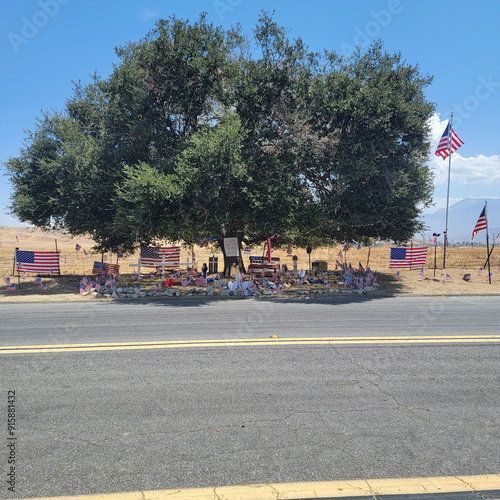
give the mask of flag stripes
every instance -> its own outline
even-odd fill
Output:
[[[449,122],[438,144],[435,154],[436,156],[440,156],[444,161],[449,155],[449,144],[450,124]],[[455,134],[454,130],[451,130],[451,153],[455,152],[459,148],[465,143]]]
[[[107,276],[111,275],[112,276],[116,277],[119,275],[119,271],[120,265],[118,264],[104,263],[104,267],[106,275]]]
[[[141,266],[146,267],[157,267],[162,266],[164,257],[165,266],[170,267],[178,267],[180,262],[180,247],[141,247]]]
[[[60,254],[59,251],[52,251],[48,252],[42,251],[31,251],[15,250],[16,264],[16,269],[22,272],[36,273],[58,275],[60,274],[59,259]]]
[[[389,268],[406,268],[421,267],[425,266],[428,247],[415,247],[411,248],[390,248],[390,261]]]
[[[472,233],[472,239],[474,238],[479,231],[487,229],[486,212],[486,207],[484,207],[480,215],[478,220]]]

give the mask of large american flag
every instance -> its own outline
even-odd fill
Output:
[[[16,255],[16,268],[20,271],[25,272],[47,274],[60,274],[59,259],[59,251],[52,251],[48,252],[42,251],[30,251],[16,250],[15,257]]]
[[[178,267],[180,260],[180,247],[141,247],[141,265],[145,267],[157,267],[162,266],[163,258],[165,258],[165,267]]]
[[[475,236],[479,231],[487,229],[486,214],[485,207],[484,207],[481,213],[474,229],[472,233],[472,240]]]
[[[410,248],[390,248],[390,261],[389,268],[403,268],[424,267],[426,263],[427,253],[428,247],[414,247]]]
[[[451,126],[449,121],[448,124],[440,140],[435,153],[436,156],[440,156],[444,161],[449,155],[449,148],[448,146],[450,130]],[[455,133],[453,129],[451,132],[451,153],[455,152],[458,148],[462,146],[464,143]]]

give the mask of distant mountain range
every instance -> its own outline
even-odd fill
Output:
[[[456,242],[471,241],[472,232],[484,206],[484,202],[487,201],[487,208],[488,230],[490,237],[490,243],[500,231],[500,199],[477,199],[467,198],[454,204],[449,207],[448,216],[448,240]],[[446,209],[442,208],[431,214],[425,214],[421,218],[427,228],[424,233],[427,237],[433,233],[441,233],[440,241],[443,241],[443,234],[446,223]],[[486,231],[480,231],[475,237],[473,241],[479,243],[484,243],[486,240]]]

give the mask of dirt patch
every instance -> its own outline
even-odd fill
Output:
[[[410,294],[425,295],[484,294],[500,294],[500,279],[494,277],[490,285],[485,272],[479,274],[478,270],[456,269],[448,269],[446,274],[437,271],[435,279],[433,270],[425,270],[425,276],[421,276],[421,271],[409,270],[400,270],[399,275],[391,270],[377,273],[379,286],[376,291],[369,292],[371,297],[379,295],[406,295]],[[21,277],[19,281],[21,286],[15,292],[6,292],[7,285],[2,286],[0,293],[0,303],[11,302],[89,301],[100,300],[90,295],[83,295],[79,294],[80,276],[59,276],[57,277],[42,277],[42,283],[46,285],[46,290],[42,292],[42,286],[33,283],[35,277]],[[327,285],[319,284],[308,284],[300,286],[294,286],[283,288],[283,295],[308,292],[315,290],[323,291]],[[149,291],[154,291],[156,284],[160,284],[165,291],[160,276],[153,278],[147,276],[140,281],[140,287]],[[132,282],[129,275],[124,275],[117,282],[117,286],[123,286],[127,284],[135,286],[138,282]],[[343,285],[337,285],[337,276],[329,279],[332,287],[343,289]],[[185,289],[178,283],[171,288],[176,291],[189,290],[194,286],[189,286]],[[470,281],[466,281],[462,278],[466,274],[470,274]],[[11,282],[18,284],[18,277],[11,277]]]
[[[14,228],[2,226],[0,230],[0,275],[0,303],[26,301],[40,302],[51,301],[80,301],[99,300],[90,295],[80,296],[79,289],[81,275],[91,273],[94,261],[119,262],[122,276],[118,281],[118,287],[133,283],[130,276],[134,269],[131,265],[137,264],[138,254],[117,260],[116,255],[92,254],[93,241],[88,238],[75,238],[60,232],[45,232],[32,228]],[[493,251],[491,264],[492,284],[488,282],[487,270],[480,271],[486,258],[486,249],[481,247],[449,247],[447,261],[449,266],[444,272],[441,268],[434,270],[434,247],[430,247],[423,275],[421,269],[396,271],[388,268],[390,249],[389,245],[369,248],[349,248],[347,254],[342,247],[317,248],[309,255],[302,249],[274,250],[272,255],[292,269],[293,265],[293,255],[297,255],[298,269],[309,269],[309,261],[326,261],[329,270],[334,270],[341,253],[343,260],[352,263],[353,268],[357,270],[360,264],[378,271],[379,288],[370,294],[375,295],[423,294],[428,295],[470,294],[500,294],[500,253]],[[61,251],[60,264],[62,276],[53,277],[41,276],[42,282],[47,285],[45,291],[38,285],[33,283],[36,275],[21,276],[19,280],[13,273],[13,256],[15,247],[25,250],[54,250],[57,239],[57,248]],[[213,256],[219,258],[219,271],[222,275],[222,255],[215,247],[197,247],[181,249],[181,262],[193,261],[193,250],[198,269]],[[153,291],[156,283],[161,284],[161,276],[150,277],[147,270],[145,276],[140,282],[141,288]],[[283,293],[326,289],[326,285],[316,284],[303,286],[294,286],[283,289]],[[6,292],[5,277],[21,287],[14,292]],[[442,265],[443,256],[442,247],[436,249],[436,266]],[[253,246],[250,255],[264,255],[265,249],[261,246]],[[248,266],[250,253],[244,253],[244,262]],[[341,278],[329,278],[332,286]],[[465,274],[470,274],[470,282],[463,279]],[[174,290],[182,290],[182,286],[176,285]],[[77,243],[82,248],[76,251]]]

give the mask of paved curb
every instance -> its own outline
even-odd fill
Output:
[[[259,297],[251,296],[184,296],[178,297],[156,296],[152,296],[144,298],[111,298],[89,299],[85,301],[79,301],[79,295],[72,300],[49,300],[29,301],[25,300],[15,301],[8,300],[0,301],[0,307],[4,304],[12,305],[15,304],[46,304],[82,303],[80,304],[90,303],[94,304],[101,303],[105,304],[114,303],[118,304],[133,303],[165,302],[200,301],[211,301],[215,300],[230,301],[250,300],[267,301],[271,300],[276,301],[283,301],[287,300],[299,302],[306,300],[322,301],[335,300],[339,299],[364,300],[376,298],[391,298],[434,297],[500,297],[500,293],[469,293],[465,294],[455,293],[442,293],[438,294],[422,293],[392,293],[377,291],[364,294],[339,293],[331,294],[307,294],[285,293]]]

